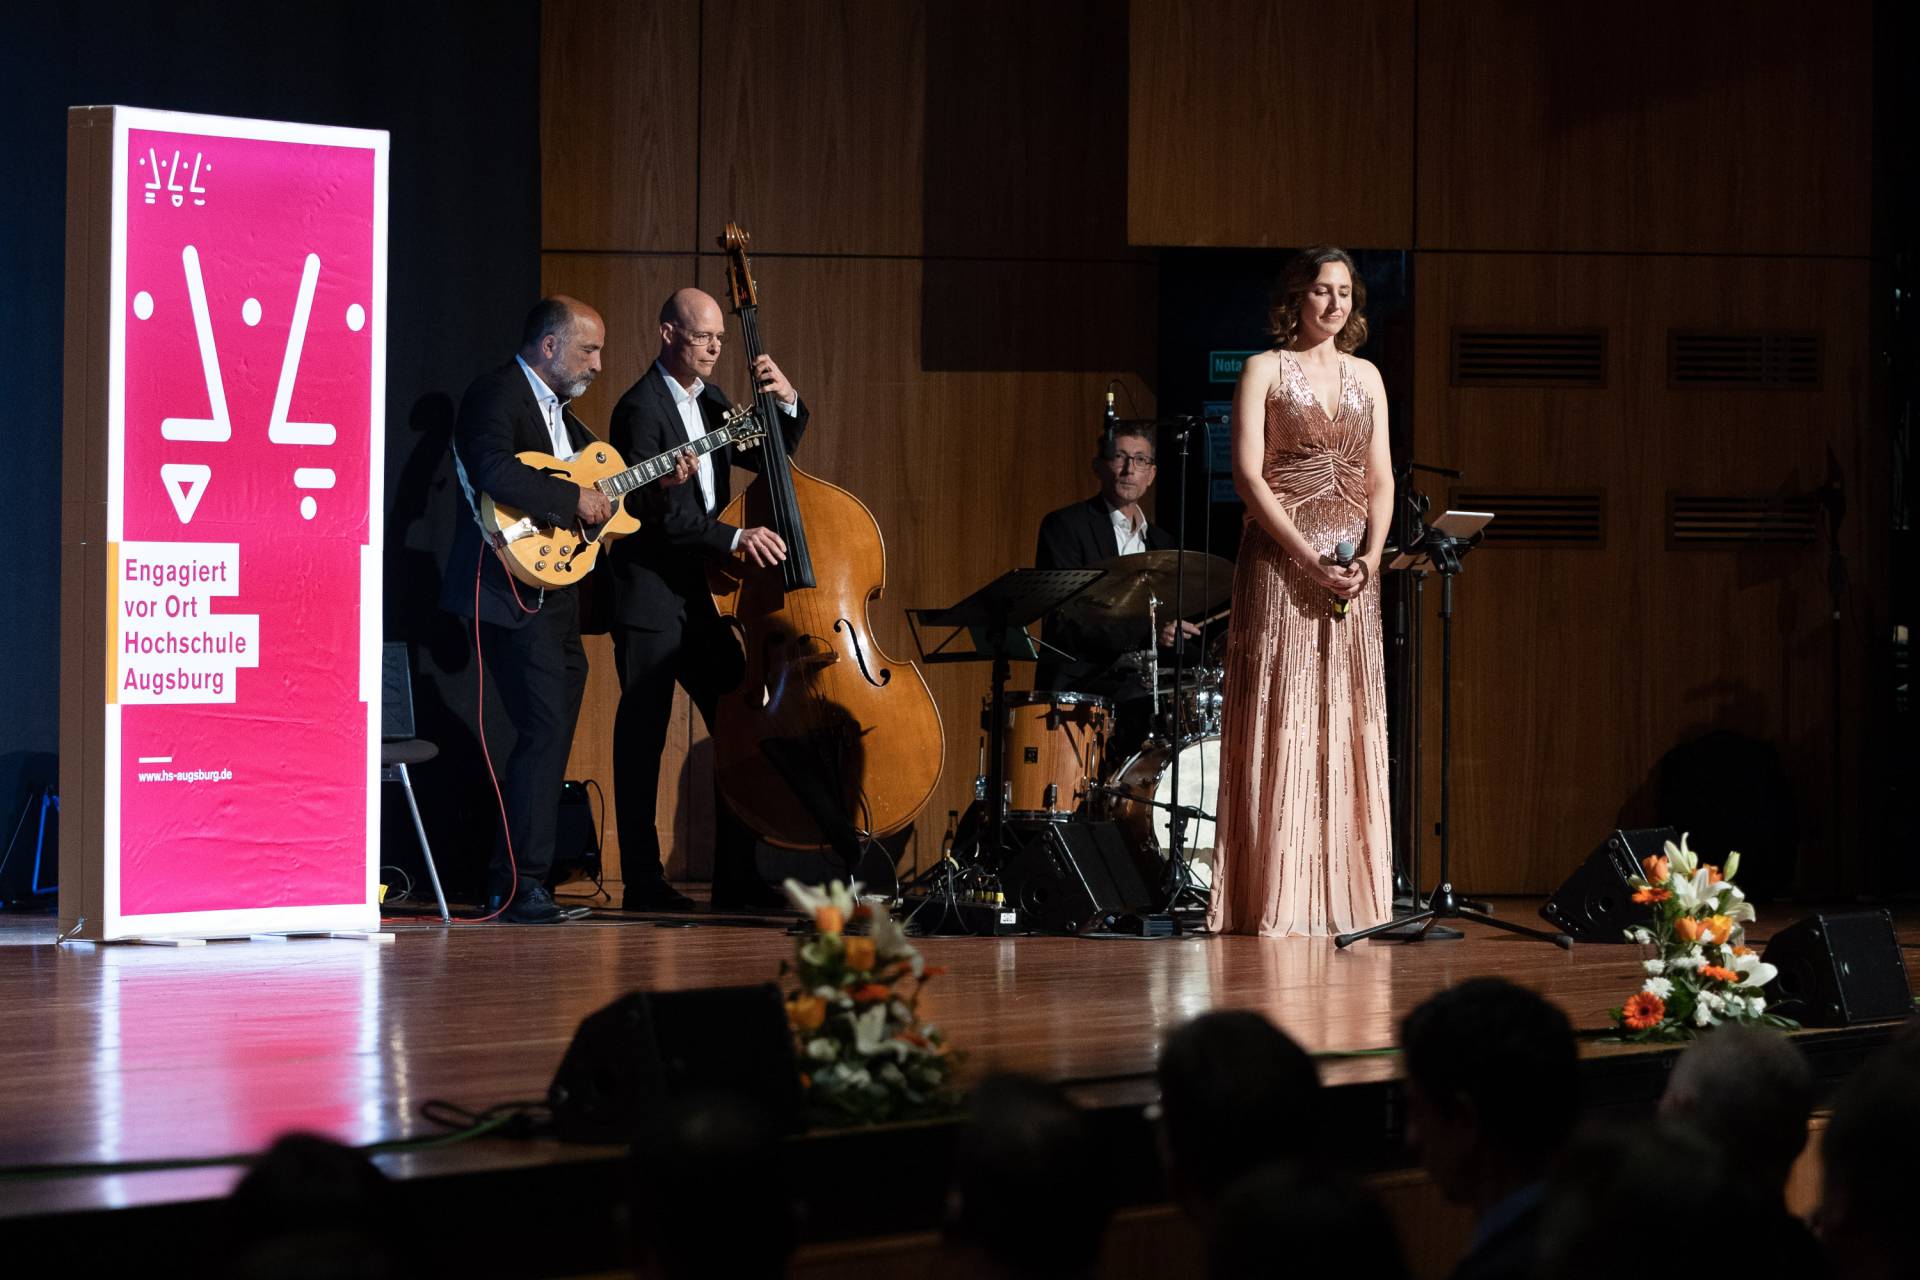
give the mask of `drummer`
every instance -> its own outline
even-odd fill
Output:
[[[1098,437],[1090,466],[1100,491],[1096,496],[1049,513],[1040,523],[1034,565],[1042,569],[1090,568],[1121,555],[1169,549],[1176,545],[1173,535],[1148,521],[1140,505],[1156,477],[1156,444],[1149,430],[1124,424]],[[1096,633],[1054,616],[1043,624],[1042,640],[1078,659],[1072,662],[1044,650],[1035,673],[1034,688],[1098,694],[1116,702],[1116,728],[1108,746],[1109,766],[1131,754],[1151,731],[1154,709],[1142,663],[1127,664],[1145,645],[1121,641],[1135,621],[1143,637],[1149,621],[1144,618],[1114,620],[1115,626]],[[1172,648],[1175,622],[1161,623],[1158,634],[1162,650]],[[1184,620],[1178,624],[1188,636],[1200,636],[1200,628]]]

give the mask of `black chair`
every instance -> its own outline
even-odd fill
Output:
[[[383,644],[381,782],[398,782],[403,788],[426,867],[443,922],[452,921],[410,780],[409,766],[426,762],[439,754],[436,744],[416,737],[411,689],[410,656],[405,642],[387,642]]]

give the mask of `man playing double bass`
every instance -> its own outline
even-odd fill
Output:
[[[778,565],[787,557],[785,543],[772,528],[735,528],[716,519],[731,498],[730,460],[758,470],[758,451],[729,457],[723,452],[700,457],[696,482],[669,488],[649,485],[625,498],[642,527],[614,547],[608,569],[614,587],[612,636],[622,692],[614,729],[614,783],[626,910],[689,911],[694,904],[665,880],[656,826],[658,779],[676,682],[686,690],[711,729],[719,696],[739,683],[745,670],[735,635],[720,622],[709,592],[705,569],[713,561],[737,555],[759,568]],[[709,381],[726,340],[724,312],[713,296],[689,287],[672,294],[660,311],[661,348],[655,363],[613,408],[608,441],[627,458],[654,456],[696,439],[719,425],[731,402]],[[719,910],[778,905],[783,901],[755,872],[753,836],[715,789],[714,907]],[[751,372],[757,387],[775,397],[788,450],[798,443],[809,414],[794,388],[770,357],[762,355]]]

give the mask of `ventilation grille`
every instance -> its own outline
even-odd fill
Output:
[[[1604,545],[1604,491],[1553,492],[1549,490],[1455,490],[1449,504],[1456,509],[1491,512],[1495,518],[1484,528],[1483,545],[1518,548],[1598,548]]]
[[[1820,509],[1816,499],[1769,496],[1713,496],[1668,494],[1668,546],[1677,549],[1744,549],[1809,545],[1819,538]]]
[[[1818,390],[1821,384],[1820,336],[1813,332],[1673,331],[1669,332],[1669,386],[1680,389]]]
[[[1451,377],[1454,387],[1564,387],[1597,388],[1606,386],[1607,336],[1605,329],[1567,330],[1455,329],[1452,336]]]

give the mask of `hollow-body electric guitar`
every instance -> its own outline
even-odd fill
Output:
[[[766,437],[766,431],[750,403],[728,410],[721,425],[695,440],[630,467],[610,445],[596,440],[568,462],[533,450],[515,455],[521,463],[584,487],[592,484],[613,503],[613,515],[605,524],[574,527],[542,525],[523,512],[481,494],[480,513],[483,530],[511,575],[534,587],[563,587],[580,581],[595,566],[603,543],[636,532],[641,523],[623,508],[626,494],[673,474],[679,454],[690,451],[698,457],[732,444],[748,449]]]

